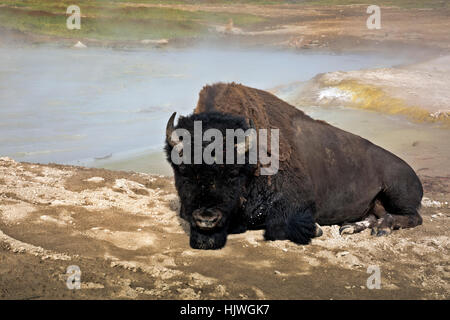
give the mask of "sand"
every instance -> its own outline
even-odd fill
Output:
[[[288,241],[264,242],[262,231],[258,230],[229,236],[226,247],[218,251],[193,250],[189,246],[186,224],[178,218],[179,204],[171,178],[154,175],[57,165],[41,165],[17,162],[8,158],[0,158],[0,299],[74,299],[271,299],[400,299],[404,298],[449,299],[450,209],[448,203],[450,185],[448,177],[422,177],[426,195],[421,212],[424,218],[424,225],[413,229],[395,231],[391,236],[378,238],[371,236],[369,231],[354,235],[339,236],[338,226],[323,227],[324,235],[307,246],[300,246]],[[81,290],[70,290],[66,285],[68,267],[76,265],[81,269]],[[367,284],[369,266],[379,266],[381,273],[381,289],[368,289]]]

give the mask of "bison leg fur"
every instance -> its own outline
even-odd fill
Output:
[[[339,232],[341,235],[344,234],[351,234],[358,233],[368,228],[372,228],[376,226],[377,224],[377,219],[375,215],[371,214],[370,214],[363,220],[355,223],[347,224],[344,225],[340,227]]]
[[[414,213],[406,215],[391,214],[387,213],[383,218],[378,219],[376,227],[372,231],[372,235],[381,236],[388,235],[394,230],[402,228],[411,228],[422,224],[422,219],[416,210]]]
[[[312,209],[308,207],[308,208],[301,210],[296,210],[280,215],[275,214],[268,217],[266,221],[266,230],[264,236],[266,240],[289,240],[299,244],[309,244],[312,238],[319,234],[313,216]]]
[[[390,199],[389,200],[385,197],[382,204],[380,201],[376,201],[374,209],[374,214],[379,218],[375,227],[372,231],[372,234],[378,236],[382,236],[390,234],[394,230],[402,228],[411,228],[422,224],[422,219],[417,210],[418,204],[412,206],[405,204],[400,201],[395,202]]]
[[[377,220],[377,224],[376,225],[372,230],[371,234],[379,237],[380,236],[384,236],[388,235],[392,233],[393,225],[393,217],[391,214],[387,213],[385,216]]]

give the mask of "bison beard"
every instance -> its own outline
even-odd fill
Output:
[[[190,246],[199,249],[218,249],[224,247],[229,233],[239,233],[247,230],[265,228],[265,240],[290,240],[299,244],[308,244],[313,237],[321,233],[316,223],[323,225],[340,224],[340,233],[355,233],[371,227],[377,236],[388,234],[394,229],[414,227],[423,223],[418,211],[423,193],[420,181],[412,169],[400,158],[360,137],[334,127],[322,121],[315,120],[270,93],[232,83],[203,87],[196,109],[192,115],[179,118],[177,126],[173,124],[174,116],[168,121],[165,152],[174,171],[175,185],[181,201],[180,216],[190,223]],[[251,122],[256,130],[275,128],[280,130],[279,172],[271,176],[260,175],[260,164],[255,165],[249,164],[247,153],[245,164],[174,164],[171,159],[171,153],[175,144],[171,137],[173,130],[180,128],[188,130],[193,138],[194,121],[202,121],[203,132],[211,128],[220,130],[225,138],[225,129],[248,129]]]

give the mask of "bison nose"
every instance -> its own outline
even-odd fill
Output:
[[[211,229],[217,226],[222,217],[222,214],[220,210],[216,209],[198,209],[194,211],[192,215],[193,215],[194,221],[197,226],[202,229]]]

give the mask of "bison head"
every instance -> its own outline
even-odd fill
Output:
[[[254,124],[248,124],[244,118],[227,114],[214,112],[196,114],[186,117],[180,117],[178,124],[174,126],[175,112],[168,122],[166,132],[166,145],[165,149],[167,158],[173,169],[176,187],[181,203],[180,216],[190,224],[190,244],[192,248],[201,249],[220,249],[225,245],[228,232],[239,223],[239,214],[246,195],[246,188],[256,169],[256,163],[250,164],[249,157],[250,139],[244,140],[244,145],[235,136],[232,143],[227,143],[227,129],[246,131]],[[208,141],[199,141],[197,137],[206,137],[209,128],[221,133]],[[211,144],[217,139],[223,139],[220,149],[211,150]],[[231,164],[227,156],[227,145],[231,149],[235,161]],[[213,163],[205,161],[204,155],[209,154],[215,159]],[[184,161],[175,161],[174,157],[183,157]],[[201,132],[195,132],[201,122]],[[177,134],[180,130],[185,133],[182,137]],[[238,158],[246,160],[236,163]]]

